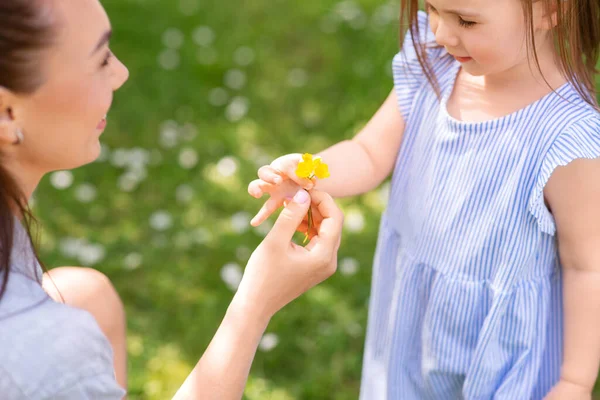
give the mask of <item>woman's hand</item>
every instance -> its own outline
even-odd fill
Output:
[[[323,281],[335,272],[343,222],[343,214],[328,194],[314,190],[310,194],[301,188],[280,214],[273,228],[252,255],[248,263],[241,283],[220,327],[203,356],[177,393],[174,399],[239,400],[242,396],[244,387],[257,346],[271,318],[277,311],[312,287]],[[292,238],[307,213],[312,200],[313,210],[318,210],[320,223],[316,227],[315,235],[305,248],[292,243]]]
[[[248,263],[241,283],[234,299],[236,303],[242,302],[255,308],[262,317],[269,318],[287,304],[309,289],[332,275],[337,269],[337,253],[340,243],[343,221],[343,214],[328,194],[315,190],[309,193],[301,188],[283,210],[268,235],[253,253]],[[294,233],[302,225],[311,202],[314,212],[316,225],[310,242],[304,247],[295,244],[292,240]]]
[[[293,197],[298,190],[303,188],[309,190],[314,187],[314,182],[305,178],[299,178],[296,174],[296,169],[302,159],[302,155],[297,153],[282,156],[273,161],[270,165],[266,165],[258,169],[258,179],[251,182],[248,187],[248,193],[255,198],[260,198],[267,192],[270,197],[252,220],[251,224],[256,227],[263,222],[275,211],[282,206],[287,199]]]

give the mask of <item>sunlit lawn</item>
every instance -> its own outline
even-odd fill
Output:
[[[214,0],[104,0],[115,30],[112,48],[130,69],[131,79],[116,97],[103,140],[105,152],[99,162],[73,172],[59,172],[44,181],[36,194],[36,211],[44,226],[43,256],[48,265],[85,265],[97,267],[111,278],[124,300],[129,317],[130,399],[166,399],[175,392],[202,353],[219,324],[249,256],[270,226],[251,230],[248,221],[261,204],[246,194],[246,184],[255,177],[257,167],[287,152],[315,152],[342,139],[351,137],[375,111],[391,88],[390,62],[398,47],[397,2],[310,0],[300,2],[255,0],[232,4]],[[346,230],[340,252],[340,272],[274,317],[256,359],[246,393],[247,399],[294,399],[329,400],[356,399],[358,394],[372,259],[379,219],[386,196],[386,186],[370,194],[341,202],[346,213]]]

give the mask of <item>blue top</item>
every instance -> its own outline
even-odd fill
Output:
[[[82,310],[54,302],[41,287],[42,270],[34,256],[24,229],[17,220],[7,289],[0,301],[0,399],[5,400],[49,399],[58,400],[113,400],[122,399],[125,393],[115,380],[112,349],[92,315]]]
[[[382,218],[374,265],[361,394],[361,399],[542,399],[559,377],[562,355],[562,328],[563,320],[560,265],[555,234],[555,222],[544,202],[543,190],[554,169],[579,158],[593,159],[600,156],[600,115],[568,83],[525,108],[501,118],[477,123],[458,121],[448,114],[447,103],[461,65],[442,48],[430,46],[427,51],[441,87],[442,99],[440,103],[422,71],[409,35],[393,63],[395,89],[406,126],[392,181],[389,204]],[[418,17],[423,42],[435,42],[424,12]]]

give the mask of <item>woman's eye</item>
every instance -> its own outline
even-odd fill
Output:
[[[461,26],[466,28],[474,26],[477,23],[472,21],[467,21],[460,17],[459,18],[459,23]]]
[[[104,67],[108,66],[112,57],[112,52],[110,51],[108,51],[104,58],[102,63],[101,66]]]

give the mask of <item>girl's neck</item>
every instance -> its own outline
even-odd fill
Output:
[[[483,76],[472,76],[462,69],[458,75],[456,84],[447,104],[447,110],[450,115],[459,120],[471,122],[482,122],[506,116],[524,108],[562,86],[566,81],[554,59],[553,52],[538,52],[538,58],[542,73],[538,69],[534,62],[530,65],[525,62],[501,73]]]

